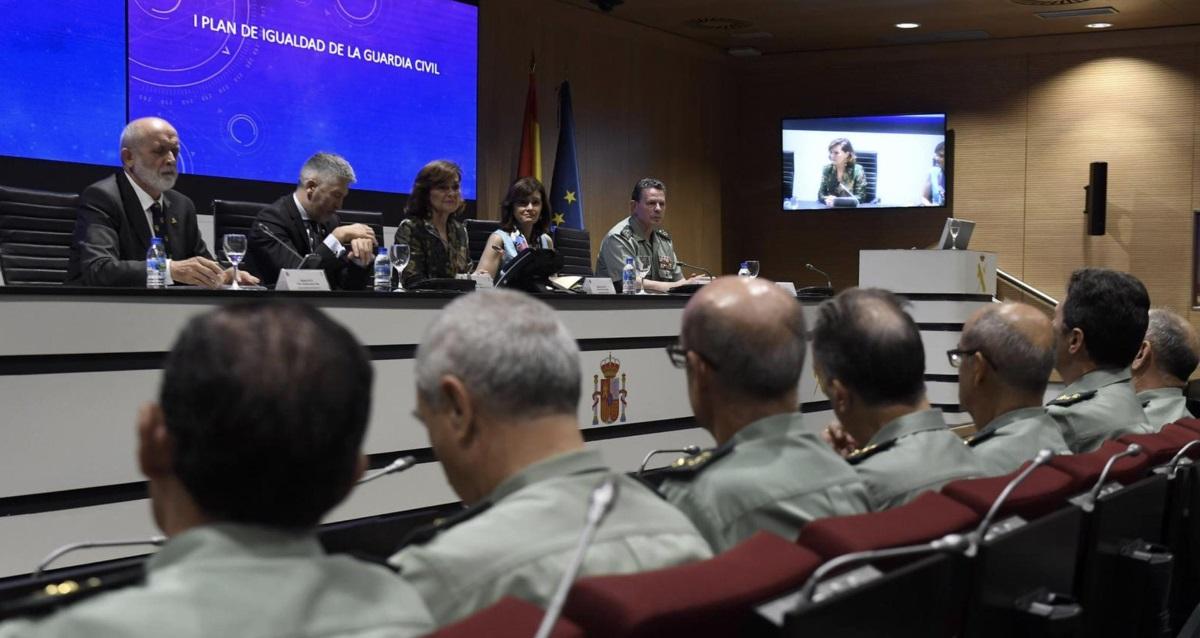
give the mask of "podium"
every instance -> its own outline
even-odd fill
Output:
[[[907,299],[911,305],[908,310],[920,329],[925,351],[925,378],[930,402],[935,407],[942,409],[949,424],[956,425],[969,422],[971,417],[958,406],[957,371],[949,365],[945,352],[957,347],[964,323],[979,307],[992,303],[996,290],[996,253],[965,250],[864,250],[860,252],[859,273],[859,287],[887,289]]]

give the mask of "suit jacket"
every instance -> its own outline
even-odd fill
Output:
[[[285,242],[301,257],[309,253],[309,241],[305,223],[290,192],[258,213],[248,238],[248,252],[245,265],[246,270],[258,276],[264,286],[274,286],[281,269],[298,267],[297,257],[261,230],[259,224],[263,224],[277,237]],[[339,259],[324,243],[318,241],[312,252],[320,257],[319,268],[324,270],[331,287],[335,289],[364,290],[372,274],[372,268],[361,267],[351,261]],[[338,221],[335,215],[321,224],[326,234],[338,226]]]
[[[80,196],[73,239],[69,253],[67,285],[146,287],[145,256],[150,244],[151,230],[144,211],[128,178],[121,172],[88,186]],[[179,260],[200,256],[212,259],[199,230],[194,203],[187,196],[173,190],[163,192],[167,225],[166,237],[169,247],[169,258]]]

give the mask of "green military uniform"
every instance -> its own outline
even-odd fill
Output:
[[[646,276],[649,280],[668,282],[677,281],[683,279],[682,268],[678,265],[670,234],[661,228],[646,236],[646,229],[631,215],[613,226],[604,237],[601,244],[595,272],[596,277],[608,277],[616,282],[621,279],[626,257],[632,257],[648,260],[651,267]]]
[[[581,450],[552,457],[531,465],[503,482],[485,499],[451,522],[438,524],[426,534],[418,534],[418,543],[403,548],[388,561],[419,591],[439,625],[449,624],[510,594],[541,606],[547,605],[573,554],[584,526],[590,494],[610,472],[597,451]],[[598,531],[582,565],[581,575],[618,574],[662,568],[711,557],[709,546],[685,516],[639,481],[620,475],[615,504]]]
[[[738,432],[726,443],[691,463],[686,458],[668,470],[659,491],[688,516],[717,553],[726,550],[761,530],[772,532],[785,538],[795,538],[805,524],[817,518],[863,513],[869,510],[866,490],[854,470],[815,434],[804,431],[801,413],[773,415],[752,423]]]
[[[447,219],[446,227],[448,242],[442,241],[431,221],[409,217],[402,220],[395,233],[393,243],[407,243],[410,248],[410,260],[403,271],[403,282],[406,287],[430,278],[454,278],[457,274],[471,272],[471,264],[468,235],[464,224],[452,216]]]
[[[855,468],[867,488],[873,512],[908,503],[923,491],[936,489],[953,480],[984,475],[982,466],[964,442],[945,425],[941,410],[927,409],[908,414],[889,422],[874,435],[868,445],[846,458]]]
[[[146,582],[78,603],[40,621],[16,620],[0,625],[0,637],[80,637],[97,638],[253,636],[259,638],[352,636],[363,638],[421,636],[433,630],[433,622],[415,590],[383,566],[367,564],[344,556],[327,556],[313,534],[293,534],[261,527],[230,524],[214,524],[191,529],[169,540],[147,563]]]
[[[985,476],[996,476],[1010,473],[1018,469],[1020,465],[1032,459],[1044,448],[1060,454],[1070,452],[1055,421],[1046,414],[1045,408],[1038,406],[1013,410],[996,417],[966,441],[983,467]]]
[[[1187,399],[1183,393],[1183,388],[1176,387],[1172,388],[1159,388],[1140,392],[1135,395],[1141,405],[1149,427],[1155,431],[1159,430],[1165,425],[1183,418],[1194,418],[1187,406]]]
[[[1151,431],[1141,407],[1134,393],[1129,368],[1117,369],[1098,369],[1087,373],[1066,387],[1061,395],[1047,404],[1046,411],[1058,424],[1065,440],[1072,452],[1077,453],[1091,452],[1100,447],[1104,441],[1116,438],[1125,433],[1146,433]]]

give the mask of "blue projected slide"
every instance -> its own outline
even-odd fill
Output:
[[[463,196],[475,199],[477,24],[477,6],[450,0],[128,0],[129,57],[128,64],[129,117],[156,115],[169,119],[181,133],[183,171],[194,174],[293,183],[303,161],[316,150],[344,154],[357,170],[357,188],[388,192],[408,192],[419,168],[432,159],[449,158],[463,166]]]
[[[0,11],[7,26],[0,42],[0,85],[5,93],[0,102],[0,155],[84,163],[117,165],[119,134],[125,122],[125,15],[123,3],[110,0],[61,0],[54,2],[37,2],[26,0],[0,0]]]

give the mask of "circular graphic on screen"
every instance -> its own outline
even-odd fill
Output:
[[[334,0],[338,13],[346,20],[356,26],[364,26],[369,24],[377,18],[380,12],[380,0]]]
[[[251,1],[246,0],[218,3],[178,0],[133,0],[129,18],[129,75],[131,83],[138,82],[151,87],[174,89],[200,86],[218,79],[241,66],[245,68],[247,55],[257,53],[256,42],[242,37],[242,28],[251,22]]]
[[[226,122],[224,140],[226,146],[239,155],[247,155],[257,151],[263,136],[263,128],[259,122],[259,117],[254,112],[240,111],[230,116]]]

